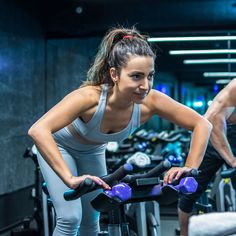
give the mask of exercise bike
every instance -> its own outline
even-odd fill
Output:
[[[100,194],[91,201],[92,206],[99,212],[106,212],[109,214],[110,222],[108,226],[108,231],[102,235],[121,236],[132,235],[124,213],[124,205],[131,203],[136,203],[152,201],[154,200],[162,204],[170,204],[177,200],[180,192],[189,193],[196,191],[197,183],[194,178],[190,177],[181,180],[175,187],[174,184],[163,186],[160,182],[158,177],[167,169],[171,167],[170,163],[166,160],[148,172],[143,174],[127,175],[128,172],[132,171],[132,165],[127,164],[119,168],[120,172],[109,178],[101,178],[113,188]],[[161,234],[158,231],[156,221],[152,222],[154,218],[150,216],[149,212],[141,211],[139,228],[136,234],[144,236],[149,235],[156,236]],[[69,190],[64,193],[64,198],[67,200],[75,199],[85,194],[98,188],[91,179],[86,179],[76,190]],[[149,218],[150,220],[149,230],[147,230],[147,225],[143,223]],[[149,216],[142,219],[142,216],[146,216],[146,214]],[[120,183],[113,185],[114,181]],[[113,178],[115,175],[116,179]]]

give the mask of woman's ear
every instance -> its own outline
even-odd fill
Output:
[[[113,82],[116,83],[117,82],[119,77],[118,76],[117,70],[113,67],[111,67],[110,70],[110,76]]]

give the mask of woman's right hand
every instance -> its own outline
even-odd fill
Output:
[[[81,176],[77,176],[79,177],[73,176],[71,176],[70,180],[69,178],[69,183],[67,184],[69,188],[76,189],[79,185],[82,182],[87,178],[91,179],[92,181],[101,186],[101,188],[108,190],[112,188],[100,178],[96,176],[88,175],[83,175]]]
[[[233,168],[236,168],[236,159],[235,157],[231,163],[231,167]]]

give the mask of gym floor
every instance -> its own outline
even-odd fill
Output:
[[[177,216],[161,216],[161,236],[173,236],[177,235],[175,234],[175,230],[179,228],[179,225]]]
[[[175,229],[178,228],[179,224],[178,225],[178,220],[177,216],[162,216],[161,219],[161,236],[175,236]],[[6,233],[0,235],[3,236],[10,236],[10,232],[6,232]]]
[[[175,236],[176,234],[175,235],[175,230],[178,229],[179,226],[177,217],[171,216],[172,217],[168,216],[169,217],[165,216],[161,218],[161,236]],[[6,233],[0,235],[3,236],[11,236],[11,234],[10,232],[6,232]]]
[[[161,210],[161,236],[175,236],[175,230],[179,228],[179,226],[177,214],[176,209],[177,206],[175,205],[173,206],[165,207],[161,207],[160,212]],[[3,234],[0,234],[0,236],[11,236],[11,233],[9,232],[7,232]]]
[[[168,206],[160,206],[161,227],[161,236],[175,236],[176,234],[176,229],[179,229],[178,215],[177,210],[177,202],[173,204]]]

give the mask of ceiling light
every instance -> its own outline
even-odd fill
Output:
[[[217,41],[232,40],[236,40],[236,36],[194,36],[192,37],[151,37],[147,39],[149,43],[150,42],[167,42],[184,41]]]
[[[236,76],[236,72],[204,72],[203,75],[205,77],[232,77]]]
[[[232,80],[228,79],[220,79],[222,80],[218,80],[217,79],[216,84],[227,84]]]
[[[223,59],[187,59],[182,62],[185,64],[208,64],[223,63],[236,63],[236,59],[227,59],[221,58]]]
[[[209,106],[212,104],[212,100],[209,100],[207,103],[208,107]]]
[[[195,54],[235,54],[236,52],[236,50],[234,49],[218,49],[216,50],[173,50],[169,51],[169,54],[172,55],[178,55]]]
[[[77,6],[75,10],[75,11],[77,14],[81,14],[83,12],[83,8],[81,6]]]

